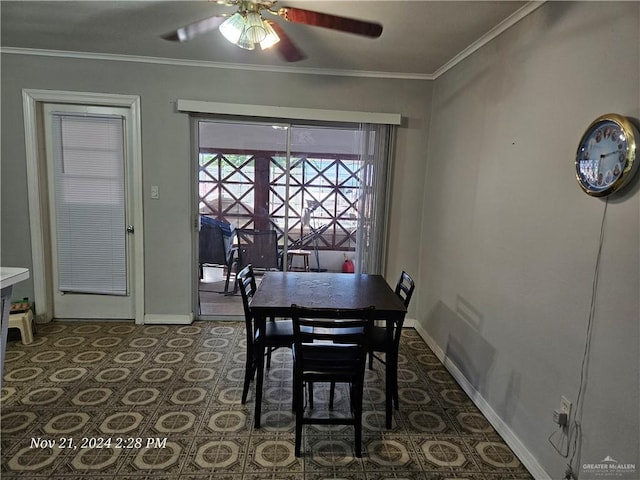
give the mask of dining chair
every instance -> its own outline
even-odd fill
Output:
[[[293,395],[296,420],[295,433],[295,456],[301,456],[303,425],[313,424],[332,425],[353,425],[355,432],[355,457],[362,457],[362,411],[364,374],[366,365],[367,343],[374,316],[375,308],[345,309],[312,308],[292,305],[292,314],[294,338],[293,350],[294,366],[294,390]],[[329,383],[332,387],[336,383],[349,383],[350,401],[350,415],[346,416],[309,414],[305,406],[304,384],[312,385],[318,383]],[[312,409],[310,402],[308,411]]]
[[[257,352],[255,345],[260,335],[266,350],[267,359],[266,368],[270,368],[271,352],[278,348],[284,347],[291,348],[293,341],[293,329],[291,320],[276,320],[272,318],[266,322],[264,332],[256,332],[250,306],[251,300],[257,288],[253,267],[250,263],[239,272],[237,282],[240,288],[245,319],[247,352],[246,353],[244,382],[241,403],[246,403],[249,388],[251,381],[255,376],[257,364],[256,358]]]
[[[369,368],[373,369],[373,360],[376,359],[386,366],[384,368],[391,368],[393,377],[393,401],[396,409],[398,409],[399,398],[398,397],[397,370],[399,347],[404,318],[395,322],[393,326],[392,343],[389,349],[387,345],[386,336],[386,326],[373,326],[371,330],[368,350],[369,358]],[[411,276],[405,271],[402,271],[397,282],[395,289],[395,294],[403,301],[405,308],[408,308],[412,296],[415,289],[415,283]],[[375,353],[385,353],[384,359]]]

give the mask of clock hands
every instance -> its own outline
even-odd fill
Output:
[[[602,161],[604,161],[606,157],[620,153],[616,150],[608,153],[601,154],[599,157],[596,171],[597,177],[594,176],[592,181],[594,181],[597,185],[601,185],[603,180],[602,175],[604,174],[600,170]],[[619,174],[619,170],[616,174],[615,169],[614,172],[616,178]],[[603,179],[608,182],[609,175],[607,175],[607,179]],[[612,173],[609,170],[608,174]],[[617,164],[616,167],[617,169]]]
[[[619,153],[617,152],[619,151],[613,151],[608,153],[602,154],[599,156],[596,169],[591,178],[592,178],[592,182],[598,185],[600,185],[602,181],[602,172],[600,172],[601,164],[602,161],[608,156]]]

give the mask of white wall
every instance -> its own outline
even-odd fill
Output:
[[[579,139],[589,123],[602,113],[617,112],[637,119],[640,115],[640,2],[547,2],[544,6],[435,81],[428,163],[422,213],[418,311],[420,326],[506,426],[554,480],[563,477],[567,460],[556,453],[547,438],[557,429],[550,419],[563,394],[576,403],[589,314],[593,279],[605,202],[582,193],[575,179],[574,161]],[[581,452],[576,463],[599,463],[608,455],[622,463],[636,463],[636,472],[626,479],[640,476],[639,439],[640,196],[637,178],[634,186],[608,203],[582,421]]]
[[[145,283],[145,305],[147,315],[166,316],[188,316],[193,310],[191,288],[193,269],[191,264],[190,181],[191,138],[189,116],[176,111],[175,100],[181,99],[327,109],[400,113],[404,123],[398,129],[393,179],[393,192],[390,198],[392,234],[388,264],[389,280],[394,282],[402,269],[415,270],[420,229],[418,205],[422,197],[421,185],[425,170],[426,142],[432,83],[426,81],[381,79],[289,74],[208,68],[192,68],[141,63],[1,54],[2,132],[2,265],[31,266],[23,120],[21,90],[25,88],[140,95],[141,102],[144,193]],[[33,296],[32,279],[16,288],[16,296]],[[159,185],[159,200],[150,200],[150,185]]]

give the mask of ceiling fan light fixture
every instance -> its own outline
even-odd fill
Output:
[[[267,33],[264,39],[260,43],[260,45],[263,50],[267,49],[271,47],[280,41],[279,37],[269,22],[263,19],[263,24],[265,29]]]
[[[380,23],[351,18],[294,7],[275,8],[277,0],[211,0],[223,5],[236,7],[236,12],[228,14],[222,13],[191,23],[163,36],[166,40],[184,42],[218,28],[227,41],[243,49],[254,50],[258,43],[263,50],[279,45],[275,48],[279,57],[286,62],[295,62],[306,59],[306,55],[300,49],[278,21],[265,20],[264,15],[268,14],[273,15],[286,22],[324,28],[371,38],[379,38],[382,33],[382,27]]]
[[[219,31],[230,43],[237,44],[243,33],[245,29],[245,20],[244,16],[240,12],[236,12],[219,26]]]
[[[237,46],[246,50],[254,50],[255,48],[255,42],[251,41],[251,40],[247,34],[247,30],[245,29],[242,33],[240,37],[237,42],[235,42]]]
[[[267,35],[267,32],[263,24],[263,20],[260,14],[256,12],[248,12],[246,18],[246,22],[245,31],[248,38],[251,42],[255,43],[259,43],[263,41]]]

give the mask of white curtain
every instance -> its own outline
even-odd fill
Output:
[[[58,289],[63,292],[72,292],[118,295],[127,295],[124,171],[124,153],[123,118],[115,116],[80,115],[56,113],[52,115],[53,137],[53,157],[54,178]]]
[[[361,124],[362,138],[361,158],[363,162],[363,172],[361,176],[361,195],[359,205],[359,221],[356,245],[356,273],[382,274],[385,268],[386,238],[388,216],[391,157],[395,129],[394,125],[376,124]]]

